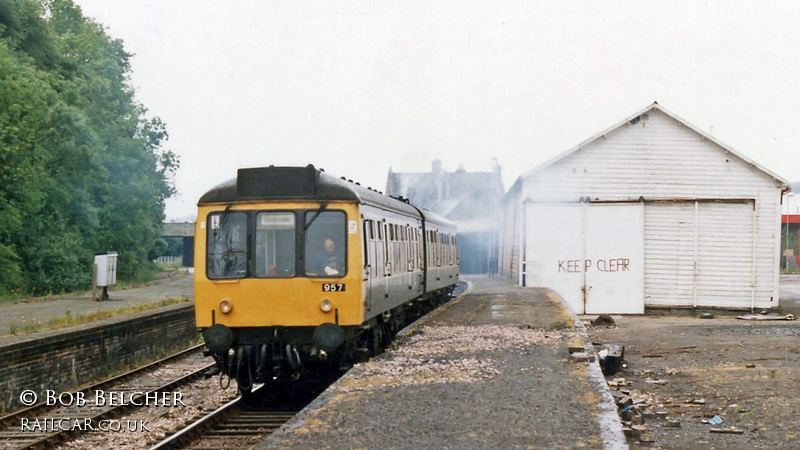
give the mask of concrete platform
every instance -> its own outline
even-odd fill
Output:
[[[105,301],[93,301],[89,292],[50,297],[34,298],[4,303],[0,303],[0,345],[17,340],[12,333],[12,329],[22,329],[25,324],[30,324],[35,320],[41,323],[42,329],[47,328],[48,323],[52,320],[64,318],[68,311],[72,317],[89,314],[100,311],[119,310],[142,304],[157,303],[169,297],[194,299],[193,272],[183,271],[170,277],[130,289],[110,289],[110,299]],[[36,333],[24,335],[32,338]]]
[[[568,345],[576,340],[591,348],[581,327],[574,329],[575,318],[564,307],[555,293],[545,289],[515,287],[501,278],[466,278],[473,284],[470,291],[413,326],[384,355],[357,366],[332,386],[293,420],[256,448],[601,448],[627,448],[615,407],[596,362],[579,362],[569,356]]]

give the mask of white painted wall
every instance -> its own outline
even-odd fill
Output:
[[[646,203],[644,216],[645,300],[646,305],[688,305],[730,307],[775,307],[778,302],[777,293],[781,182],[681,123],[675,118],[656,108],[642,115],[639,120],[626,123],[543,168],[523,177],[519,201],[506,203],[512,208],[521,208],[522,202],[576,202],[582,197],[590,197],[592,201],[612,201],[684,199],[684,203]],[[696,213],[694,199],[750,199],[750,203],[698,203]]]

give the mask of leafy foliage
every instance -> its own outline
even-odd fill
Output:
[[[91,281],[92,255],[114,250],[119,253],[118,278],[141,281],[152,268],[148,258],[160,236],[165,199],[175,192],[171,181],[179,163],[176,155],[162,147],[167,138],[166,127],[159,118],[147,118],[145,108],[134,100],[134,92],[129,83],[130,63],[121,41],[109,38],[102,26],[87,18],[71,0],[0,0],[0,295],[15,291],[32,293],[57,292],[86,287]]]

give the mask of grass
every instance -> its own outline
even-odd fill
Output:
[[[77,325],[113,317],[147,311],[174,304],[190,302],[189,298],[176,298],[168,297],[158,302],[139,304],[113,310],[98,311],[87,314],[81,314],[74,317],[69,309],[65,312],[64,316],[53,319],[43,326],[42,322],[36,319],[28,320],[23,316],[20,323],[13,322],[9,327],[9,334],[14,335],[24,335],[44,331],[57,329],[69,326]]]
[[[28,334],[37,332],[41,330],[42,326],[42,322],[37,319],[32,319],[29,323],[24,316],[21,316],[21,324],[13,323],[10,326],[10,333],[15,335],[18,334]]]
[[[118,290],[130,289],[149,286],[166,278],[170,278],[173,274],[177,274],[182,267],[181,264],[173,264],[157,262],[152,263],[153,270],[147,272],[144,276],[129,280],[118,280],[114,287]]]
[[[148,269],[144,270],[140,276],[130,280],[122,280],[118,279],[114,289],[128,289],[146,286],[152,283],[160,280],[172,273],[177,273],[183,266],[179,263],[163,263],[155,261],[151,263]],[[34,296],[29,292],[18,289],[13,289],[0,294],[0,304],[7,303],[11,303],[23,300],[33,301],[39,299],[44,299],[46,300],[56,298],[62,295],[74,295],[80,292],[88,292],[91,286],[86,286],[86,290],[81,291],[56,293],[54,292],[49,292],[38,296]]]
[[[157,273],[162,272],[173,272],[178,270],[183,267],[181,263],[164,263],[156,261],[155,264],[157,269]]]

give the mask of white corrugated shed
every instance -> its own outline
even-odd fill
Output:
[[[643,312],[645,306],[686,306],[740,308],[768,308],[778,306],[778,291],[781,197],[788,183],[654,103],[649,107],[521,177],[506,196],[499,271],[525,285],[553,286],[579,313]]]

